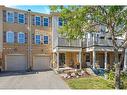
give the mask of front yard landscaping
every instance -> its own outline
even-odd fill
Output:
[[[97,77],[93,76],[88,76],[90,77],[76,78],[64,80],[66,81],[70,88],[75,89],[106,89],[104,90],[109,89],[115,89],[114,85],[114,81],[109,80],[105,80],[103,77],[95,76]],[[127,89],[127,79],[125,80],[124,81],[124,89]]]
[[[78,70],[66,70],[62,72],[59,72],[59,74],[64,81],[65,79],[65,81],[69,86],[72,89],[106,89],[104,90],[109,89],[115,89],[115,82],[114,84],[115,80],[114,82],[115,78],[115,72],[111,70],[109,71],[105,71],[101,69],[92,70],[91,68],[84,68],[86,69]],[[120,89],[127,89],[127,73],[125,72],[121,72],[121,80]]]
[[[71,79],[65,80],[70,87],[70,88],[75,89],[114,89],[113,83],[114,85],[114,83],[108,80],[104,80],[103,78],[92,76],[87,77],[79,78],[75,79]]]

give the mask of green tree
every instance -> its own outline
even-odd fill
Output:
[[[123,48],[126,43],[127,39],[126,33],[127,27],[127,8],[123,6],[52,6],[50,7],[52,11],[53,12],[57,12],[59,13],[61,18],[66,22],[59,30],[59,32],[70,39],[73,39],[82,38],[86,32],[97,31],[96,28],[98,25],[102,25],[106,27],[108,33],[111,35],[112,39],[113,46],[115,58],[114,64],[115,62],[115,87],[116,89],[120,89],[120,64],[123,62],[119,62],[119,60],[118,53],[119,49]],[[123,35],[125,35],[125,37],[123,42],[120,46],[117,42],[116,38]]]

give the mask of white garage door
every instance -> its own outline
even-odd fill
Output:
[[[23,55],[7,55],[6,58],[6,70],[9,71],[19,71],[26,70],[27,62],[26,61],[26,57]]]
[[[50,69],[49,64],[50,66],[50,58],[49,57],[35,56],[33,59],[33,70],[49,70]]]

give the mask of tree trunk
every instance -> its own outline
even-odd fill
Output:
[[[118,49],[116,49],[114,50],[115,56],[115,89],[120,89],[120,66],[118,53]]]
[[[123,49],[120,60],[120,70],[122,66],[122,71],[124,68],[124,60],[125,52],[125,48],[123,48]]]

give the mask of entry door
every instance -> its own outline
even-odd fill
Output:
[[[104,61],[105,59],[104,54],[100,54],[100,63],[99,61],[100,65],[100,68],[104,68]]]
[[[59,65],[60,67],[64,67],[65,61],[65,53],[60,53],[59,56],[59,62],[60,60]]]

